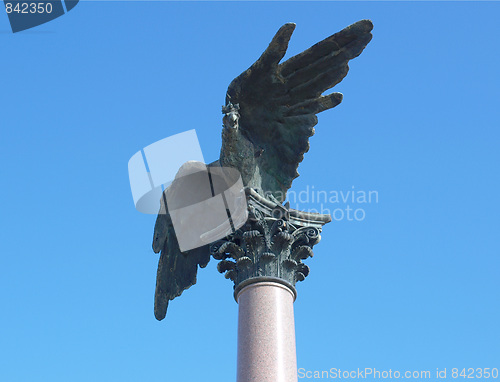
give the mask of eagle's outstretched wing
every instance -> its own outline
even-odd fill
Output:
[[[161,205],[154,229],[153,244],[153,249],[155,253],[161,252],[158,267],[156,284],[154,314],[157,319],[161,320],[165,317],[169,301],[181,295],[183,291],[196,283],[197,268],[206,266],[210,259],[209,249],[207,245],[183,252],[181,252],[172,221],[167,205],[167,199],[170,201],[180,197],[182,198],[182,194],[193,192],[192,187],[186,187],[182,178],[176,178],[170,187],[165,190],[162,196]],[[189,220],[191,216],[185,216]]]
[[[309,146],[309,137],[313,135],[317,119],[316,114],[340,104],[343,95],[337,92],[323,97],[322,93],[339,83],[348,73],[348,61],[358,56],[371,39],[372,22],[368,20],[361,20],[318,43],[301,53],[279,64],[286,52],[290,38],[295,28],[295,24],[289,23],[281,27],[262,56],[247,70],[233,80],[228,89],[226,103],[239,104],[239,127],[245,137],[262,150],[262,154],[258,159],[262,180],[263,191],[272,193],[277,199],[283,200],[292,182],[298,175],[297,168]]]

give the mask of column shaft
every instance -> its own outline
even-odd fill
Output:
[[[297,376],[294,315],[293,308],[294,296],[291,290],[282,284],[271,282],[258,282],[245,287],[238,293],[237,300],[239,305],[238,328],[237,377],[237,382],[297,382]]]

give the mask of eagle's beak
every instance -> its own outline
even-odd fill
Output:
[[[235,128],[238,120],[238,118],[235,113],[230,113],[229,117],[228,115],[229,122],[232,128]]]

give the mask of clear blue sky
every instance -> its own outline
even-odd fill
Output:
[[[198,283],[171,304],[165,321],[157,322],[153,315],[153,299],[158,256],[150,250],[155,216],[141,214],[134,209],[127,172],[127,160],[141,148],[170,135],[196,128],[206,161],[216,160],[220,149],[221,109],[228,83],[257,59],[282,23],[297,22],[287,58],[359,19],[368,18],[374,22],[373,40],[361,56],[351,63],[350,74],[334,89],[344,93],[343,104],[320,115],[316,133],[292,189],[298,192],[309,187],[325,191],[376,190],[380,200],[360,206],[367,212],[364,221],[335,221],[326,226],[314,257],[306,261],[312,273],[299,287],[295,307],[298,366],[307,370],[374,368],[382,370],[427,370],[476,367],[500,367],[500,252],[499,248],[500,80],[500,2],[443,2],[314,2],[233,3],[227,2],[82,2],[68,14],[30,31],[12,34],[6,14],[0,17],[0,36],[2,51],[0,98],[1,121],[0,256],[0,382],[149,381],[235,381],[237,305],[232,298],[232,284],[216,271],[215,260],[198,273]]]

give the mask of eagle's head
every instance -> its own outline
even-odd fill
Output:
[[[222,111],[224,115],[223,120],[223,126],[228,129],[238,129],[238,123],[240,115],[239,112],[239,104],[237,104],[233,105],[230,101],[227,105],[222,107]]]

